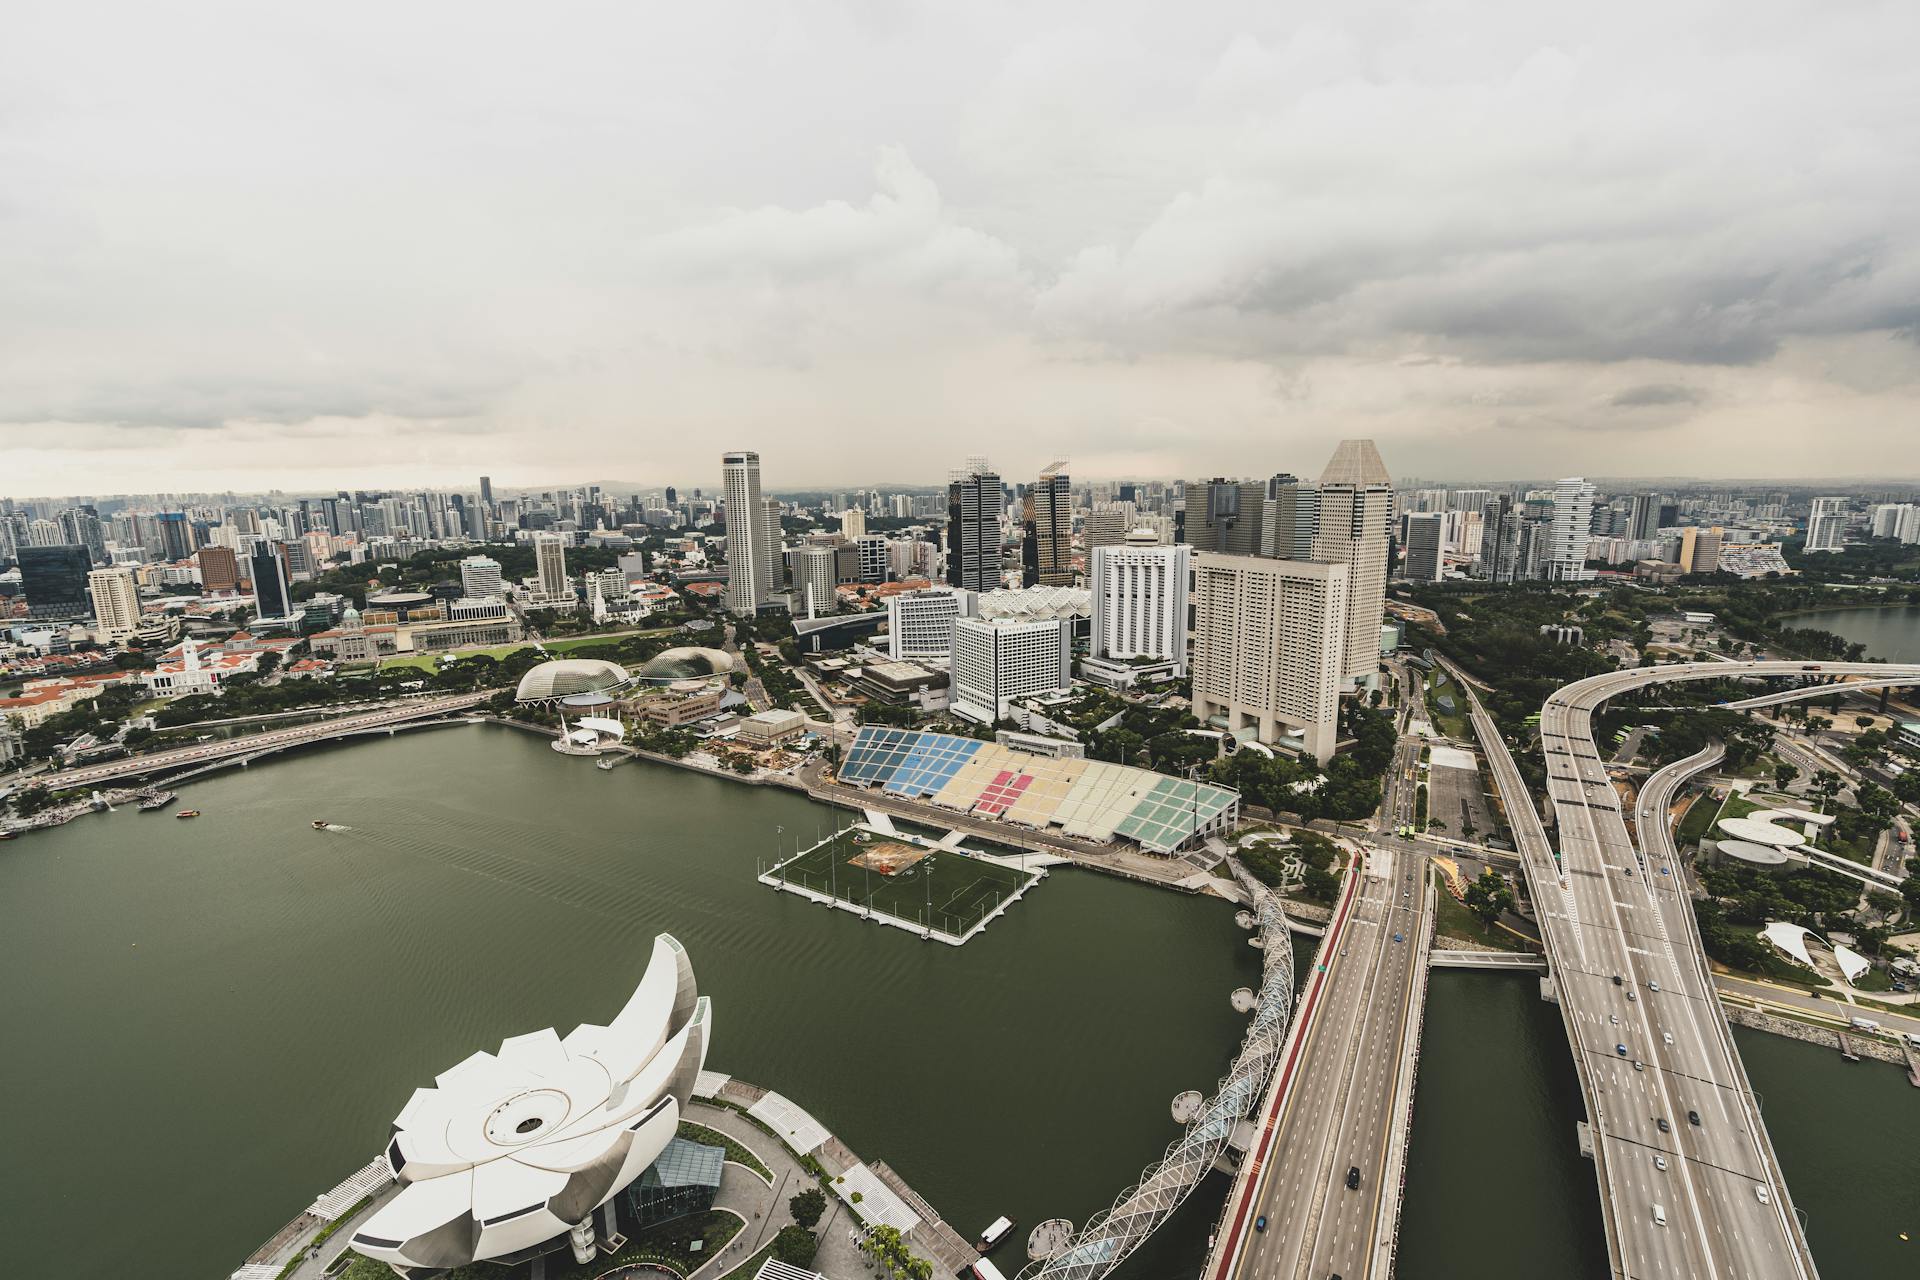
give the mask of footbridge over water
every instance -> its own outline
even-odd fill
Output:
[[[1036,1260],[1020,1273],[1019,1280],[1099,1280],[1134,1251],[1171,1215],[1222,1157],[1244,1123],[1261,1104],[1286,1042],[1294,987],[1293,955],[1286,914],[1277,895],[1232,862],[1235,877],[1250,896],[1257,932],[1254,942],[1264,950],[1263,978],[1253,1019],[1226,1076],[1189,1122],[1180,1138],[1105,1210],[1096,1215],[1052,1258]]]

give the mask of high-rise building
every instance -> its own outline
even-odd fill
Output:
[[[480,500],[483,506],[490,508],[493,503],[493,495],[490,476],[482,475],[479,480],[480,490]]]
[[[1251,727],[1264,743],[1282,742],[1285,729],[1298,733],[1303,751],[1324,764],[1337,742],[1339,694],[1347,668],[1348,564],[1202,554],[1194,556],[1195,620],[1192,672],[1193,712],[1201,720],[1233,732]],[[1377,618],[1372,642],[1377,661],[1379,638]]]
[[[1444,514],[1440,512],[1417,513],[1407,516],[1407,540],[1402,576],[1415,583],[1433,583],[1441,580],[1444,563],[1443,548],[1443,530]]]
[[[39,620],[78,620],[86,618],[92,610],[87,578],[91,570],[91,558],[82,544],[50,544],[19,546],[16,553],[21,576],[21,590],[27,601],[29,618]]]
[[[1813,498],[1806,528],[1806,535],[1803,549],[1807,552],[1839,552],[1844,548],[1848,501],[1845,496],[1827,496]]]
[[[248,561],[257,618],[263,621],[283,620],[294,616],[289,577],[281,546],[277,543],[264,539],[254,543],[249,552]]]
[[[1649,493],[1633,494],[1630,502],[1626,537],[1636,541],[1651,541],[1658,536],[1663,503],[1660,495]]]
[[[177,511],[159,513],[156,518],[160,536],[160,558],[170,562],[185,560],[192,555],[194,549],[192,535],[185,512]]]
[[[768,501],[762,496],[759,454],[751,451],[726,452],[722,459],[729,576],[725,599],[729,612],[750,616],[768,603],[780,577],[778,569],[779,529],[777,504],[770,513]]]
[[[1022,544],[1023,583],[1028,586],[1071,586],[1075,580],[1071,560],[1072,514],[1073,506],[1070,483],[1065,461],[1058,461],[1042,472],[1027,494],[1024,505],[1024,536]]]
[[[1000,518],[1002,507],[1002,482],[984,458],[976,458],[964,471],[953,474],[948,490],[947,561],[947,580],[950,585],[971,591],[990,591],[1001,587],[1001,551]]]
[[[1265,536],[1266,483],[1258,481],[1217,478],[1190,482],[1186,485],[1181,539],[1195,551],[1245,555],[1261,555]]]
[[[1090,559],[1092,551],[1098,547],[1123,545],[1135,525],[1138,510],[1132,500],[1111,502],[1095,502],[1088,510],[1083,520],[1083,542]]]
[[[886,582],[890,574],[889,540],[882,534],[863,534],[854,540],[857,568],[855,581],[871,584]]]
[[[90,571],[88,585],[99,632],[110,643],[122,643],[131,638],[138,630],[141,614],[138,589],[133,570],[122,565]]]
[[[1130,661],[1138,659],[1173,662],[1175,677],[1187,674],[1187,590],[1191,549],[1185,546],[1101,546],[1090,552],[1090,581],[1093,613],[1090,652],[1096,658]]]
[[[1542,576],[1549,580],[1573,582],[1592,580],[1594,574],[1586,565],[1588,544],[1590,540],[1595,486],[1579,476],[1557,480],[1553,496],[1550,539],[1542,559]]]
[[[208,545],[195,552],[200,571],[202,592],[209,594],[237,593],[240,579],[237,559],[233,550],[225,545]]]
[[[548,603],[572,596],[572,587],[566,565],[565,550],[568,539],[563,533],[535,532],[533,537],[538,598]]]
[[[977,597],[972,591],[932,587],[926,590],[903,593],[887,598],[889,656],[896,660],[946,660],[951,656],[953,624],[956,618],[975,616]]]
[[[1290,474],[1272,476],[1267,485],[1260,553],[1281,558],[1301,560],[1311,559],[1314,536],[1318,533],[1320,496],[1316,487]]]
[[[832,612],[837,605],[836,584],[836,548],[822,545],[808,545],[795,548],[791,553],[794,611],[797,616],[810,617]]]
[[[1071,687],[1072,623],[1068,618],[1024,621],[965,617],[954,619],[950,671],[952,712],[980,723],[992,724],[1007,716],[1013,699],[1064,691]]]
[[[473,599],[504,597],[501,563],[487,556],[475,554],[464,558],[460,563],[462,597]],[[562,552],[562,574],[564,577],[564,552]]]
[[[1372,440],[1342,440],[1321,478],[1319,527],[1312,544],[1314,561],[1345,565],[1349,571],[1344,585],[1342,631],[1344,637],[1343,680],[1351,684],[1377,675],[1379,664],[1379,637],[1389,565],[1393,503],[1392,480]]]
[[[866,513],[858,507],[847,507],[840,512],[841,535],[849,539],[861,537],[866,532]]]

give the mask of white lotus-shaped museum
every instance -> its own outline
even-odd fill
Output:
[[[674,1136],[704,1061],[710,1034],[710,1003],[698,993],[688,956],[680,942],[663,933],[656,938],[648,967],[631,999],[609,1026],[582,1024],[562,1040],[552,1028],[504,1040],[497,1055],[479,1051],[415,1092],[396,1120],[386,1155],[403,1189],[364,1223],[351,1240],[354,1250],[401,1268],[444,1269],[520,1253],[567,1233],[590,1233],[592,1213],[642,1174]]]

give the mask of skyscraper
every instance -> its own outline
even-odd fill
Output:
[[[793,583],[794,611],[796,616],[807,617],[833,612],[837,604],[836,585],[837,578],[835,549],[828,546],[813,545],[797,547],[791,554]]]
[[[1594,573],[1586,567],[1587,549],[1590,539],[1595,486],[1579,477],[1569,477],[1557,481],[1554,491],[1550,540],[1543,558],[1543,576],[1552,581],[1589,581]]]
[[[533,536],[539,596],[549,602],[572,596],[572,590],[565,559],[566,535],[550,532],[536,532]]]
[[[1190,482],[1186,485],[1181,539],[1195,551],[1255,556],[1263,552],[1267,484],[1257,481],[1217,478]]]
[[[233,550],[227,546],[209,545],[199,549],[196,555],[200,570],[202,591],[209,594],[231,593],[238,590],[239,581],[238,562]]]
[[[501,566],[499,562],[485,555],[472,555],[464,558],[460,563],[462,594],[468,598],[502,597],[504,593]]]
[[[1262,554],[1287,559],[1305,560],[1312,558],[1313,540],[1318,531],[1320,498],[1317,487],[1290,474],[1283,473],[1274,476],[1267,483],[1261,550]]]
[[[87,582],[92,562],[84,545],[56,544],[19,546],[16,554],[30,619],[77,620],[87,618],[92,608]]]
[[[752,615],[769,602],[778,576],[776,567],[779,545],[777,508],[769,530],[769,505],[761,493],[760,460],[756,451],[736,451],[723,454],[723,481],[729,574],[725,599],[727,609],[734,614]]]
[[[259,620],[284,620],[294,615],[288,573],[280,544],[262,539],[254,543],[249,554],[249,568],[256,605],[256,615]]]
[[[1314,560],[1348,567],[1344,596],[1342,679],[1350,684],[1376,675],[1379,667],[1379,637],[1389,565],[1393,495],[1391,478],[1372,440],[1342,440],[1322,476],[1319,488],[1319,527],[1312,544]]]
[[[1232,732],[1252,727],[1263,742],[1276,743],[1286,728],[1299,733],[1302,750],[1322,764],[1332,756],[1337,739],[1339,694],[1346,666],[1349,568],[1345,563],[1302,562],[1263,557],[1204,554],[1194,556],[1195,608],[1192,702],[1194,716]],[[1379,647],[1377,617],[1372,646],[1377,659]]]
[[[480,479],[480,501],[484,507],[491,508],[493,501],[493,496],[490,477],[483,475]]]
[[[1843,496],[1828,496],[1813,498],[1807,523],[1804,547],[1805,552],[1838,552],[1844,548],[1848,500]]]
[[[1662,507],[1661,495],[1649,493],[1638,493],[1631,496],[1626,537],[1636,541],[1650,541],[1658,536]]]
[[[1072,502],[1070,483],[1064,460],[1054,463],[1040,474],[1026,496],[1022,550],[1023,579],[1024,585],[1072,586],[1074,578],[1071,562]]]
[[[121,643],[131,638],[138,629],[141,612],[137,586],[132,569],[121,566],[92,570],[88,577],[88,585],[99,632],[109,643]]]
[[[1407,546],[1403,566],[1403,576],[1408,580],[1417,583],[1433,583],[1441,580],[1444,561],[1442,553],[1444,515],[1438,512],[1414,513],[1408,516]]]
[[[947,580],[950,585],[973,591],[991,591],[1001,586],[1001,550],[1000,523],[1002,491],[1000,478],[984,458],[971,459],[968,468],[951,476],[948,493]]]
[[[1091,505],[1083,521],[1083,541],[1088,553],[1090,570],[1092,552],[1100,546],[1118,546],[1124,544],[1128,535],[1134,528],[1137,515],[1135,504],[1130,499],[1113,502],[1096,502]]]
[[[1092,613],[1090,650],[1093,657],[1126,661],[1141,659],[1172,661],[1176,678],[1187,673],[1187,587],[1191,551],[1187,546],[1098,546],[1089,553]]]
[[[1066,619],[1024,621],[959,617],[954,620],[950,671],[952,712],[982,724],[992,724],[1008,715],[1013,698],[1062,691],[1071,686],[1072,622]]]

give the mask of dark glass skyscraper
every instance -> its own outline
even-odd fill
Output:
[[[54,621],[79,620],[92,615],[92,604],[88,586],[91,558],[86,547],[78,544],[56,544],[45,546],[20,545],[17,554],[22,581],[22,593],[27,599],[30,619]]]
[[[249,565],[256,602],[256,615],[261,618],[285,618],[293,613],[288,574],[281,547],[275,543],[263,541],[255,544],[249,554]]]
[[[947,580],[951,585],[975,591],[988,591],[1000,587],[1000,521],[1003,499],[1000,477],[981,460],[965,473],[956,474],[950,482],[948,499]]]

